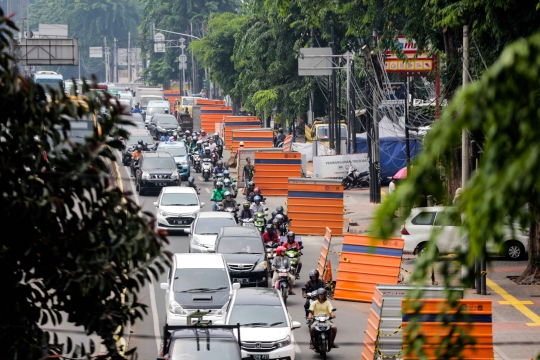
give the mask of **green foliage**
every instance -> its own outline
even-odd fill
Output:
[[[3,110],[0,116],[0,225],[4,232],[0,246],[0,285],[2,292],[0,303],[0,344],[4,359],[39,359],[51,354],[50,342],[56,342],[44,334],[42,327],[48,322],[54,324],[66,322],[83,327],[87,333],[100,336],[110,358],[120,359],[114,334],[120,327],[120,337],[128,321],[133,324],[146,310],[144,305],[138,302],[138,291],[152,275],[156,278],[171,254],[162,251],[166,238],[153,232],[152,215],[141,213],[141,208],[111,184],[106,161],[117,161],[111,149],[120,149],[120,141],[109,139],[109,134],[127,136],[127,132],[117,130],[117,125],[127,122],[120,119],[118,106],[111,102],[111,98],[85,99],[88,107],[80,106],[62,93],[53,93],[49,102],[43,88],[9,70],[9,58],[6,52],[13,25],[0,9],[0,105]],[[100,130],[87,139],[66,138],[71,119],[91,119],[105,106],[111,113],[96,118]],[[70,340],[63,351],[68,357],[72,352]]]
[[[393,214],[402,203],[407,209],[423,191],[423,186],[418,186],[433,170],[439,156],[449,153],[464,128],[476,139],[482,143],[483,151],[479,167],[473,175],[460,196],[457,207],[466,216],[462,229],[469,234],[470,251],[459,254],[458,261],[468,266],[472,266],[474,258],[481,255],[481,249],[489,239],[501,245],[504,225],[518,223],[525,229],[530,223],[529,240],[529,262],[528,273],[533,274],[540,271],[540,196],[537,170],[540,165],[540,148],[538,144],[540,115],[538,104],[540,97],[540,32],[528,38],[520,40],[508,47],[497,61],[479,80],[458,93],[444,113],[441,121],[437,122],[425,140],[424,152],[418,157],[411,174],[378,210],[372,229],[376,236],[389,237],[394,229]],[[431,266],[431,259],[436,258],[435,246],[431,245],[429,254],[418,262],[412,280],[424,283]],[[459,273],[459,268],[452,270],[447,263],[443,273],[446,288]],[[529,211],[522,211],[527,203]]]

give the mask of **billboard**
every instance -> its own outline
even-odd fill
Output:
[[[64,38],[23,38],[20,43],[21,51],[20,61],[23,66],[45,65],[56,66],[76,66],[79,64],[78,39]]]
[[[385,72],[429,72],[434,70],[434,58],[430,56],[427,52],[418,53],[418,49],[414,40],[407,40],[405,36],[398,36],[397,39],[407,58],[407,60],[399,59],[395,53],[389,50],[386,51],[385,66]]]

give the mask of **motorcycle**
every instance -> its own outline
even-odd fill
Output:
[[[195,172],[197,173],[201,172],[201,163],[200,154],[199,154],[195,152],[192,155],[192,159]]]
[[[244,218],[246,219],[242,219],[240,223],[241,223],[241,226],[254,227],[254,219],[252,218]]]
[[[224,205],[223,202],[219,201],[220,202],[216,202],[216,211],[225,211]]]
[[[362,188],[365,187],[369,187],[369,170],[361,173],[355,168],[351,165],[349,168],[348,173],[342,180],[342,184],[345,191],[350,188],[358,187]]]
[[[254,221],[254,225],[259,231],[261,235],[264,233],[265,229],[266,221],[265,222],[266,213],[264,212],[256,212],[254,215],[255,219]]]
[[[228,212],[232,214],[233,214],[235,220],[238,222],[238,209],[240,205],[241,204],[237,204],[236,207],[227,207],[220,211],[223,211]],[[219,211],[221,210],[217,210]]]
[[[313,340],[313,350],[321,355],[323,359],[327,359],[326,358],[327,353],[331,351],[332,335],[332,324],[330,316],[323,314],[319,314],[321,315],[314,316],[312,320],[310,321],[309,326],[314,328]],[[336,311],[336,309],[332,309],[332,313]]]
[[[302,254],[300,250],[304,247],[300,245],[300,249],[297,249],[294,247],[286,251],[285,252],[285,256],[286,256],[290,259],[291,267],[291,272],[290,270],[291,275],[295,276],[296,278],[297,274],[297,264]]]
[[[270,243],[266,243],[265,245],[267,256],[267,262],[268,266],[267,266],[270,280],[273,276],[272,263],[276,255],[276,249],[279,245],[278,243],[272,242]]]
[[[309,292],[306,291],[306,288],[302,288],[302,292],[306,293],[306,297],[309,301],[310,305],[314,302],[317,301],[318,295],[318,291],[316,290]],[[307,311],[306,316],[307,318],[308,313]]]
[[[287,304],[287,300],[289,293],[289,284],[290,280],[289,277],[289,273],[290,269],[286,268],[279,268],[278,270],[277,268],[278,274],[278,279],[276,282],[275,289],[279,290],[282,296],[285,305]]]
[[[207,182],[210,178],[212,171],[212,167],[211,160],[208,158],[204,158],[202,162],[202,175],[203,177],[205,182]]]
[[[236,198],[237,194],[237,190],[235,184],[231,182],[229,186],[224,186],[225,191],[229,191],[232,195],[233,198]]]

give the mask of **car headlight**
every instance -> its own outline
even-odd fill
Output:
[[[171,179],[178,179],[179,175],[177,171],[173,172],[171,175]]]
[[[143,172],[141,177],[142,177],[143,180],[149,180],[150,178],[150,174],[147,172]]]
[[[171,300],[169,304],[169,311],[174,314],[186,314],[184,310],[180,305],[179,303],[174,300]],[[290,341],[289,342],[290,344]]]
[[[287,336],[286,338],[282,340],[277,342],[277,344],[276,344],[278,348],[283,347],[285,347],[291,344],[291,341],[290,336]]]
[[[189,164],[188,161],[182,161],[181,164],[184,165],[188,165]]]
[[[165,217],[165,216],[169,215],[166,211],[160,210],[159,213],[160,215]]]
[[[254,270],[265,270],[267,267],[267,261],[263,261],[259,263],[255,266]]]

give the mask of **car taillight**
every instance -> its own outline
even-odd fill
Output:
[[[405,222],[402,226],[401,231],[401,235],[410,235],[410,234],[407,230],[405,226]]]

